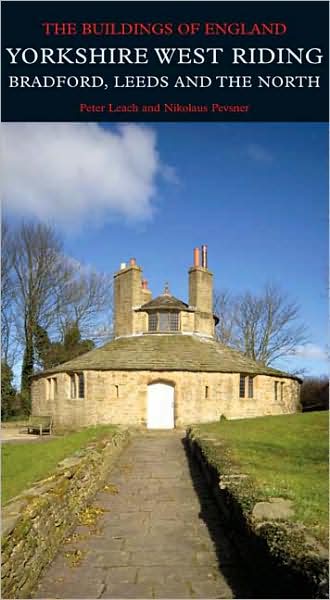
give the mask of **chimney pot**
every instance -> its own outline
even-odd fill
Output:
[[[148,281],[145,279],[143,279],[142,282],[142,289],[147,290],[148,288]]]
[[[129,265],[131,266],[135,266],[136,264],[136,259],[134,258],[130,258]]]
[[[121,263],[120,264],[120,270],[124,270],[126,268],[126,264],[127,263],[123,262]]]
[[[194,263],[193,261],[194,267],[198,267],[200,262],[200,252],[198,247],[195,247],[194,250]]]
[[[207,269],[208,265],[207,262],[207,245],[202,245],[202,267]]]

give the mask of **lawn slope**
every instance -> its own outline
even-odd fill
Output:
[[[48,476],[53,472],[57,464],[62,460],[85,446],[90,442],[103,439],[112,435],[117,429],[113,426],[97,426],[72,433],[47,441],[20,443],[19,444],[11,443],[3,444],[2,449],[2,471],[1,475],[2,485],[2,502],[3,504],[30,486],[35,482]]]
[[[251,477],[257,491],[259,500],[275,497],[282,497],[292,500],[295,512],[294,519],[304,524],[316,538],[327,545],[328,541],[328,438],[328,411],[309,413],[300,413],[292,415],[274,416],[231,421],[223,420],[217,423],[201,425],[193,428],[201,439],[211,436],[221,442],[222,446],[214,447],[216,461],[220,464],[226,454],[230,461],[237,466],[241,473],[245,473]]]

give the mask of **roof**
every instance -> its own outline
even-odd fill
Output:
[[[194,335],[174,334],[145,334],[137,336],[118,338],[104,345],[65,363],[35,376],[41,376],[48,373],[67,372],[73,372],[79,370],[123,370],[132,371],[137,370],[168,371],[217,372],[263,374],[300,379],[297,377],[266,366],[247,357],[241,353],[219,343],[213,339],[199,337]]]
[[[187,311],[189,308],[188,304],[187,304],[173,296],[169,294],[163,294],[159,296],[144,304],[140,308],[140,310],[145,311],[156,309],[164,309],[183,310]]]

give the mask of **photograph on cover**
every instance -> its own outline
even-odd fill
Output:
[[[3,598],[322,598],[327,588],[328,495],[327,277],[328,124],[324,123],[176,123],[125,124],[67,123],[4,123],[4,195],[2,229],[2,385]]]

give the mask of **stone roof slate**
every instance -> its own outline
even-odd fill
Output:
[[[281,377],[300,378],[267,366],[248,358],[242,353],[223,345],[212,339],[204,338],[193,335],[175,334],[147,334],[135,336],[118,338],[79,357],[36,375],[37,376],[60,372],[72,372],[82,370],[132,370],[213,372],[259,374],[267,374]]]
[[[159,296],[142,305],[139,310],[146,311],[153,309],[161,309],[186,310],[189,308],[187,304],[173,296],[168,294],[163,294]]]

